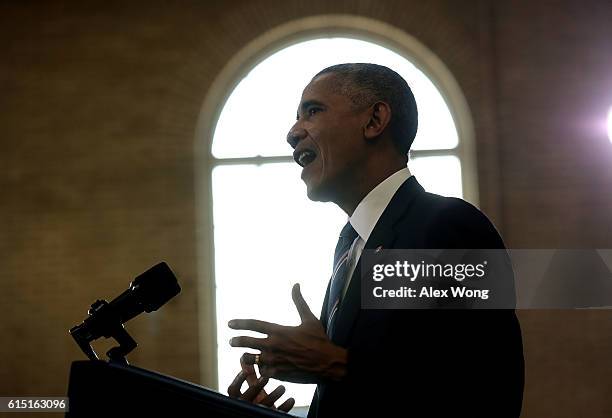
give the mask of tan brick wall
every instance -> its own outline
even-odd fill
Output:
[[[603,130],[608,107],[612,105],[612,28],[609,24],[612,14],[612,5],[606,1],[520,2],[495,2],[495,25],[497,81],[497,106],[500,160],[501,218],[507,244],[516,248],[612,248],[612,147]],[[612,311],[581,311],[561,312],[529,311],[520,314],[524,334],[527,375],[524,408],[526,417],[612,417],[612,402],[609,396],[612,389]]]
[[[134,320],[127,326],[141,345],[131,357],[133,363],[197,382],[200,375],[199,360],[193,142],[198,113],[211,82],[232,55],[259,34],[290,19],[325,13],[349,13],[378,19],[408,31],[438,55],[456,77],[470,105],[475,124],[481,206],[498,225],[510,247],[612,247],[612,146],[600,133],[589,129],[612,103],[611,9],[605,1],[570,2],[406,1],[377,0],[347,1],[258,0],[223,2],[187,1],[179,2],[4,2],[0,7],[1,61],[0,70],[0,165],[4,175],[0,177],[0,319],[1,394],[57,395],[65,392],[69,363],[82,357],[66,330],[84,317],[88,304],[100,297],[111,298],[126,287],[130,279],[161,259],[166,260],[178,274],[184,292],[158,313]],[[525,312],[521,314],[526,344],[528,376],[524,417],[611,417],[612,401],[607,395],[612,384],[612,314],[605,312]]]

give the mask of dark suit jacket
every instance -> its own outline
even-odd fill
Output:
[[[359,262],[338,312],[332,342],[348,349],[348,373],[344,381],[319,384],[308,414],[309,418],[361,416],[392,417],[519,417],[521,408],[524,380],[524,365],[520,327],[513,309],[499,310],[472,310],[464,309],[442,310],[407,309],[401,310],[361,310],[360,266]],[[385,248],[432,249],[504,248],[503,242],[495,228],[483,213],[463,200],[426,193],[413,175],[399,188],[380,218],[366,244],[365,249]],[[325,327],[327,320],[327,293],[320,318]]]

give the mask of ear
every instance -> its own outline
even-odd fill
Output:
[[[364,127],[364,137],[369,140],[375,139],[381,135],[388,125],[391,119],[391,109],[389,104],[385,102],[380,101],[373,104],[369,109],[369,113],[370,117],[367,123]]]

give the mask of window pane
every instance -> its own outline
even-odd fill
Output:
[[[334,250],[338,235],[346,220],[346,215],[334,205],[311,202],[306,196],[306,188],[300,177],[300,168],[294,163],[218,166],[213,171],[213,192],[217,325],[219,369],[219,389],[224,392],[239,370],[239,359],[242,353],[249,350],[229,347],[228,340],[239,333],[228,328],[226,323],[233,318],[254,318],[289,325],[299,325],[299,317],[291,298],[291,288],[294,283],[300,283],[303,295],[314,313],[319,316],[326,287],[331,274]],[[285,384],[288,393],[283,398],[294,396],[297,406],[310,404],[315,385]],[[275,387],[277,382],[271,382],[269,387]]]
[[[212,148],[213,155],[218,158],[233,158],[237,157],[290,155],[290,148],[284,138],[294,121],[302,90],[317,72],[330,65],[346,62],[373,62],[390,67],[404,77],[413,90],[419,110],[419,129],[412,149],[437,149],[454,148],[458,142],[457,132],[450,112],[441,94],[427,76],[402,56],[384,47],[365,41],[343,38],[325,38],[298,43],[275,53],[255,67],[236,87],[223,108],[215,130]]]
[[[461,198],[463,195],[462,190],[461,167],[459,159],[455,156],[436,156],[432,157],[428,157],[412,158],[408,165],[410,169],[411,173],[415,175],[419,182],[427,191],[441,195]]]

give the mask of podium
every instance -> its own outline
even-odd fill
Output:
[[[66,418],[129,416],[158,416],[162,414],[170,416],[206,418],[210,417],[227,418],[243,417],[266,418],[287,418],[287,414],[226,396],[214,391],[192,383],[129,365],[124,365],[95,360],[77,361],[72,363],[68,388],[69,410],[66,414]]]

